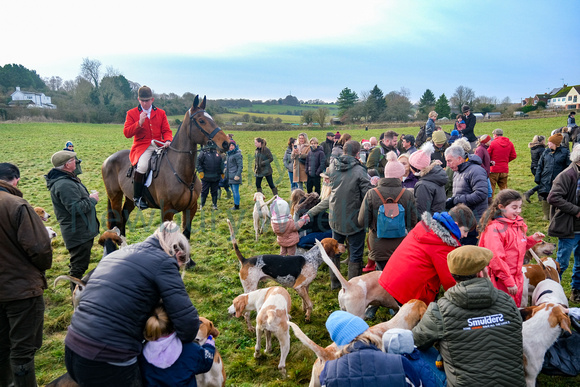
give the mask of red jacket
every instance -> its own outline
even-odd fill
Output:
[[[128,138],[134,137],[132,147],[130,153],[130,160],[132,165],[136,165],[140,157],[149,146],[152,140],[156,140],[164,142],[173,140],[172,132],[168,122],[166,114],[163,110],[153,106],[151,111],[150,118],[146,118],[141,128],[139,125],[139,119],[142,109],[140,105],[132,109],[127,112],[126,120],[124,126],[124,135]]]
[[[506,289],[515,285],[519,288],[516,295],[510,295],[515,301],[517,306],[520,307],[523,289],[524,277],[522,270],[525,252],[538,242],[531,237],[526,237],[527,227],[522,217],[518,216],[515,220],[500,217],[491,221],[486,227],[480,238],[479,246],[490,249],[494,255],[488,266],[488,272],[493,284],[497,289],[502,290],[509,294]]]
[[[422,215],[422,221],[413,228],[390,257],[379,279],[379,284],[402,305],[412,299],[419,299],[428,304],[434,301],[442,284],[445,290],[457,284],[449,272],[446,255],[460,245],[459,240],[454,236],[440,223],[433,219],[431,215],[427,212]]]
[[[491,165],[490,172],[493,173],[509,173],[509,168],[508,163],[515,159],[517,157],[514,145],[507,137],[499,136],[494,139],[491,143],[488,149],[490,160],[495,162],[495,165]]]

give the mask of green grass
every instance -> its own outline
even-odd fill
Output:
[[[283,379],[277,370],[279,358],[279,344],[274,340],[274,353],[254,360],[253,351],[256,337],[247,331],[243,320],[229,317],[226,311],[233,298],[243,292],[238,276],[239,265],[231,246],[225,218],[229,217],[239,230],[237,237],[243,254],[248,257],[260,253],[275,253],[279,250],[272,232],[268,232],[255,243],[252,222],[252,196],[255,191],[252,169],[247,164],[254,154],[253,138],[258,135],[265,138],[275,157],[273,176],[282,197],[289,200],[290,192],[287,174],[282,165],[282,158],[289,136],[295,137],[302,129],[301,130],[252,133],[234,130],[234,138],[242,150],[245,164],[243,177],[241,211],[233,213],[227,210],[234,202],[223,197],[218,204],[220,211],[198,213],[193,221],[192,246],[192,257],[197,263],[195,269],[186,273],[184,280],[188,293],[200,314],[212,320],[221,332],[216,342],[224,360],[229,386],[288,386],[307,385],[315,356],[292,335],[291,348],[287,361],[287,378]],[[49,194],[43,176],[51,169],[50,158],[55,151],[61,150],[67,140],[73,141],[84,171],[80,177],[88,189],[97,189],[102,195],[97,207],[103,230],[105,226],[106,201],[100,170],[103,160],[117,150],[129,148],[132,142],[122,135],[122,125],[102,125],[42,123],[1,124],[0,134],[6,143],[3,160],[19,165],[22,176],[19,186],[32,206],[41,206],[53,213]],[[61,284],[55,289],[51,287],[44,292],[47,306],[45,318],[44,343],[36,357],[38,382],[43,385],[65,372],[63,341],[72,313],[72,308],[68,284]],[[552,129],[562,126],[563,118],[535,119],[491,123],[478,123],[475,130],[478,135],[490,132],[499,126],[515,144],[518,158],[510,164],[509,186],[522,192],[534,186],[529,169],[530,155],[527,146],[534,134],[548,134]],[[314,306],[311,323],[305,323],[300,298],[291,289],[292,303],[291,317],[313,340],[322,345],[329,345],[330,339],[324,326],[327,316],[338,308],[337,291],[329,291],[328,268],[323,265],[310,288],[310,293]],[[133,212],[127,236],[129,243],[139,242],[152,233],[160,221],[159,211]],[[49,284],[59,275],[68,273],[68,256],[54,215],[47,224],[55,229],[59,235],[53,242],[54,251],[53,266],[47,273]],[[539,203],[534,199],[531,204],[525,204],[523,215],[529,227],[529,232],[547,231],[547,222],[543,221]],[[352,127],[340,127],[341,133],[348,132],[357,140],[381,135],[385,128],[373,127],[368,131]],[[540,376],[542,385],[561,386],[580,383],[580,378],[561,378]],[[96,266],[102,254],[100,246],[94,245],[90,268]],[[381,308],[371,325],[387,319],[389,315]],[[565,274],[563,284],[569,295],[571,267]],[[323,138],[325,130],[308,128],[308,134]],[[418,127],[395,129],[400,133],[417,134]],[[264,182],[265,195],[270,197],[270,191]]]

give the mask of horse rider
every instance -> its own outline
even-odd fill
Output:
[[[169,125],[165,111],[153,105],[154,100],[151,88],[143,86],[138,89],[138,96],[139,106],[132,109],[127,112],[126,120],[124,126],[124,135],[128,138],[134,137],[129,157],[131,165],[135,166],[134,185],[134,202],[137,207],[142,210],[148,208],[146,201],[142,198],[145,176],[149,166],[149,161],[153,152],[159,147],[154,142],[162,143],[164,147],[168,147],[173,139],[172,131]]]

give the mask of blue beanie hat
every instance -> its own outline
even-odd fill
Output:
[[[69,146],[73,146],[73,143],[71,141],[67,141],[65,145],[65,148]]]
[[[344,311],[334,311],[329,317],[326,322],[326,327],[333,341],[339,346],[347,345],[359,335],[366,331],[369,327],[365,321],[359,317]]]
[[[437,213],[437,212],[433,214],[433,219],[434,219],[440,223],[452,233],[457,239],[461,239],[461,232],[458,225],[457,224],[453,218],[447,212]]]
[[[451,136],[458,136],[459,134],[459,132],[458,131],[454,129],[451,133]]]

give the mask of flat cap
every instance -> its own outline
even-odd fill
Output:
[[[66,150],[62,150],[53,154],[51,158],[51,161],[54,167],[58,167],[63,165],[69,160],[76,157],[76,152],[74,152]]]
[[[447,256],[448,266],[451,274],[466,276],[476,274],[488,265],[493,256],[492,251],[486,248],[469,245],[462,246],[450,252]]]

